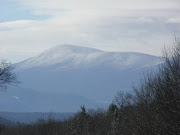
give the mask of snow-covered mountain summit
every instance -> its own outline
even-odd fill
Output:
[[[159,57],[157,57],[145,54],[132,52],[107,52],[92,48],[84,47],[69,45],[58,45],[54,47],[53,47],[37,56],[16,64],[16,70],[20,70],[38,67],[45,68],[51,68],[51,70],[59,70],[80,69],[103,69],[101,68],[110,69],[115,69],[119,70],[126,69],[137,69],[150,66],[153,66],[159,63]]]
[[[58,45],[36,56],[16,64],[15,63],[15,68],[18,75],[18,79],[21,83],[21,88],[12,88],[12,91],[9,90],[9,93],[5,93],[7,98],[0,98],[2,103],[1,105],[1,110],[8,111],[13,110],[20,111],[77,111],[81,105],[85,105],[88,107],[98,107],[98,105],[108,105],[112,100],[117,91],[131,91],[132,84],[138,83],[140,76],[140,74],[144,72],[147,68],[156,66],[160,62],[160,58],[158,57],[140,53],[130,52],[107,52],[96,49],[84,47],[68,45]],[[5,97],[4,95],[1,97]]]

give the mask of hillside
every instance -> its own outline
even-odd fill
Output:
[[[107,106],[112,100],[114,96],[119,90],[126,91],[130,91],[132,84],[136,84],[139,79],[139,75],[143,73],[146,69],[152,67],[156,67],[160,62],[160,57],[153,56],[145,54],[132,52],[106,52],[96,49],[77,46],[67,45],[60,45],[49,49],[39,55],[26,60],[19,63],[15,64],[15,70],[21,83],[19,87],[14,88],[10,88],[7,93],[3,94],[10,98],[2,98],[6,96],[1,97],[1,103],[5,102],[11,104],[7,106],[14,106],[15,111],[47,111],[45,112],[53,111],[64,112],[73,111],[77,111],[80,105],[85,105],[88,107],[92,107]],[[13,111],[11,107],[1,105],[2,110],[7,111]]]

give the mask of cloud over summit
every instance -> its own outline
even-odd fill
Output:
[[[26,19],[23,17],[20,19],[0,23],[0,40],[1,48],[21,48],[21,50],[29,50],[24,57],[31,56],[31,53],[37,53],[58,44],[74,44],[83,46],[96,48],[109,51],[131,51],[147,53],[155,55],[161,55],[161,49],[164,43],[169,44],[173,38],[173,34],[180,34],[180,23],[179,19],[180,5],[180,0],[129,0],[97,0],[99,1],[91,0],[39,0],[8,0],[9,4],[14,3],[18,4],[18,7],[25,11],[28,10],[30,14],[37,17],[30,19]],[[18,9],[14,8],[10,9],[15,11]],[[41,15],[46,17],[41,19]],[[9,10],[7,6],[7,11]]]

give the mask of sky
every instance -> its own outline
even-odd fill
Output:
[[[164,46],[172,45],[175,34],[178,38],[180,34],[180,0],[0,0],[0,59],[6,59],[14,63],[18,62],[36,55],[53,46],[67,44],[97,48],[106,51],[135,52],[139,52],[153,55],[160,56]]]

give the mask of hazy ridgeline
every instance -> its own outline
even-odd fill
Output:
[[[62,121],[58,121],[51,119],[47,121],[41,120],[34,124],[24,125],[1,126],[1,134],[4,135],[179,135],[180,133],[180,43],[176,42],[174,46],[168,51],[164,51],[164,63],[160,65],[158,71],[152,71],[144,75],[139,84],[139,85],[133,88],[134,93],[125,93],[119,92],[114,99],[113,103],[109,107],[107,110],[98,109],[96,110],[90,110],[86,111],[86,109],[83,105],[80,112],[67,120]]]
[[[36,122],[41,119],[46,120],[50,119],[51,118],[55,119],[56,120],[65,120],[69,118],[70,117],[74,116],[75,113],[66,112],[62,113],[64,112],[57,113],[53,112],[0,112],[0,117],[4,118],[5,119],[13,122],[15,123],[19,122],[17,123],[31,124]],[[0,121],[0,124],[4,123]]]

